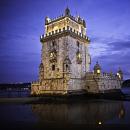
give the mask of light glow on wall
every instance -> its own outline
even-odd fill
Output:
[[[79,52],[78,54],[78,58],[80,59],[81,58],[81,54]]]
[[[119,73],[117,73],[117,75],[121,80],[121,77]]]
[[[97,123],[100,125],[103,123],[100,121]]]
[[[100,69],[98,69],[97,72],[97,74],[100,74]]]

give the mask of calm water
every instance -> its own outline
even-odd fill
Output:
[[[7,90],[9,91],[5,90],[0,90],[0,98],[6,98],[6,97],[10,98],[14,97],[12,98],[17,97],[26,97],[30,96],[30,90]]]
[[[10,124],[13,126],[17,124],[20,125],[25,124],[36,127],[39,126],[51,125],[51,126],[80,125],[101,125],[108,124],[113,125],[111,124],[122,125],[130,125],[130,100],[124,101],[109,100],[97,99],[90,99],[88,100],[75,102],[73,103],[54,103],[34,104],[0,104],[0,123],[5,125],[6,127],[6,124]],[[123,92],[128,95],[129,100],[130,93],[130,89],[123,89]]]

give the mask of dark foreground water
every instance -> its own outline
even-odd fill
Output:
[[[60,103],[53,102],[51,103],[29,103],[25,104],[19,103],[1,103],[0,106],[0,130],[1,128],[6,129],[4,128],[12,129],[16,128],[17,129],[23,128],[24,129],[36,129],[41,128],[39,129],[50,128],[67,128],[65,129],[72,128],[84,128],[82,127],[93,129],[114,129],[116,128],[125,130],[130,128],[130,102],[129,98],[130,94],[130,89],[123,89],[123,91],[127,96],[128,99],[123,101],[119,100],[114,100],[92,99],[88,99],[90,100],[84,99],[78,100],[77,102],[65,103],[60,102]]]

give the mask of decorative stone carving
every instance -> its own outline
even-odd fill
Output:
[[[78,50],[76,54],[76,60],[78,64],[81,64],[82,62],[82,56],[80,51]]]
[[[71,62],[68,56],[66,56],[63,63],[63,71],[66,72],[70,72],[70,68]]]
[[[57,62],[57,51],[55,49],[51,51],[50,50],[49,59],[51,63],[56,62]]]

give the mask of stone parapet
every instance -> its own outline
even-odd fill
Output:
[[[54,31],[53,31],[48,34],[42,35],[40,36],[40,40],[42,43],[54,38],[54,39],[57,38],[64,36],[71,35],[71,36],[79,39],[88,43],[90,43],[90,39],[85,35],[83,35],[83,34],[78,32],[77,30],[77,32],[72,29],[71,27],[66,27],[68,28],[64,28]]]

